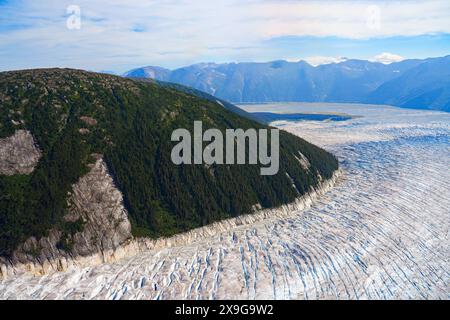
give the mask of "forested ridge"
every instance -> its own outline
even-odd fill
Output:
[[[68,69],[38,69],[0,73],[0,138],[8,137],[21,128],[31,132],[43,155],[31,175],[0,175],[0,256],[7,256],[22,242],[30,236],[44,237],[52,227],[72,234],[84,226],[79,222],[67,222],[63,218],[68,209],[68,195],[74,183],[89,170],[87,165],[95,161],[94,154],[102,154],[110,172],[124,197],[124,204],[129,214],[133,235],[155,237],[168,236],[226,218],[252,212],[254,204],[259,204],[264,208],[273,207],[290,202],[319,183],[319,175],[324,179],[330,178],[338,165],[335,157],[322,149],[284,131],[280,131],[280,170],[275,176],[260,176],[258,165],[174,165],[169,156],[175,143],[170,140],[172,131],[177,128],[192,128],[194,120],[202,120],[204,129],[219,128],[222,132],[227,128],[268,128],[264,125],[231,112],[212,100],[206,100],[166,85],[123,78],[115,76]],[[312,164],[308,170],[303,169],[297,158],[299,150]],[[297,190],[293,186],[286,173],[292,178]]]

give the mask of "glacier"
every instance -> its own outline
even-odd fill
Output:
[[[271,124],[298,135],[336,154],[344,173],[335,187],[317,200],[311,207],[225,230],[169,247],[155,248],[114,262],[88,267],[71,267],[65,271],[36,276],[26,273],[0,280],[0,299],[449,299],[450,153],[450,114],[442,112],[402,109],[386,106],[342,104],[308,104],[288,103],[241,106],[247,111],[345,113],[355,117],[346,121],[279,121]]]

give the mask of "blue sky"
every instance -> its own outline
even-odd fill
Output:
[[[97,71],[110,70],[121,73],[135,67],[153,65],[174,68],[198,62],[220,62],[265,61],[283,59],[294,61],[302,59],[314,64],[340,61],[343,57],[376,60],[386,63],[407,58],[420,58],[450,55],[450,0],[356,1],[234,0],[130,0],[126,1],[112,0],[54,0],[46,1],[24,0],[0,0],[0,70],[10,70],[41,67],[71,67]],[[78,19],[68,7],[75,4],[80,10],[80,28],[67,28],[68,19]]]

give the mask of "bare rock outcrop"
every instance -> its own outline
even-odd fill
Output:
[[[97,120],[91,117],[85,116],[81,116],[80,119],[81,120],[87,125],[89,126],[93,126],[97,124]]]
[[[300,158],[296,156],[293,156],[297,159],[304,170],[309,170],[311,165],[307,157],[304,155],[299,151],[298,152]]]
[[[47,236],[39,239],[30,236],[12,255],[8,260],[0,257],[0,278],[16,273],[27,272],[38,275],[64,270],[72,265],[85,264],[96,264],[111,260],[110,255],[119,247],[132,238],[131,227],[126,210],[123,205],[122,194],[116,187],[101,156],[97,156],[96,162],[92,164],[90,172],[78,180],[68,198],[69,212],[65,217],[67,221],[72,222],[81,221],[83,230],[72,235],[65,235],[62,231],[55,229],[50,230]],[[62,241],[70,242],[70,251],[64,250],[60,247]]]
[[[41,156],[41,153],[37,146],[31,133],[26,130],[17,130],[14,135],[6,138],[0,139],[0,174],[4,175],[29,174],[33,171]]]
[[[66,217],[67,221],[75,221],[81,218],[84,224],[83,231],[75,234],[73,237],[73,253],[76,255],[87,255],[99,251],[116,248],[131,237],[131,225],[126,210],[123,205],[123,198],[121,193],[115,186],[112,178],[109,174],[106,165],[100,156],[92,167],[89,173],[80,179],[77,184],[73,186],[73,192],[69,199],[70,209],[70,213]]]

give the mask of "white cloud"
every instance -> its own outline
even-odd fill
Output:
[[[404,59],[402,56],[394,54],[388,52],[384,52],[380,54],[375,56],[373,60],[384,64],[389,64],[394,62],[398,62],[404,60]]]
[[[301,59],[309,63],[310,65],[315,66],[326,64],[337,63],[342,62],[347,60],[347,58],[343,57],[338,57],[320,56],[311,56],[313,57],[308,57]]]
[[[253,11],[257,17],[265,20],[261,30],[268,37],[293,35],[332,36],[360,39],[364,39],[372,37],[379,37],[405,35],[409,36],[429,33],[450,32],[450,1],[446,0],[417,1],[411,0],[400,1],[396,0],[390,1],[340,1],[271,1],[255,2]]]

